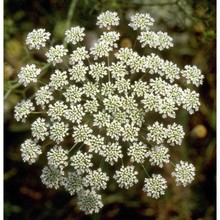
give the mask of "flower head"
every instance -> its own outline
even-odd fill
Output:
[[[26,39],[26,43],[29,47],[29,49],[33,49],[34,48],[39,50],[41,47],[45,47],[47,39],[48,41],[51,34],[50,33],[45,31],[45,29],[39,29],[35,30],[35,28],[33,31],[28,34]]]
[[[110,29],[112,25],[113,26],[118,26],[119,24],[119,18],[117,13],[115,12],[107,11],[105,12],[100,14],[97,18],[97,23],[96,23],[99,28],[106,27],[104,28]]]
[[[144,183],[143,191],[147,193],[147,196],[157,199],[162,195],[166,194],[165,193],[165,189],[167,188],[167,181],[159,174],[154,174],[153,173],[152,178],[145,178],[145,185]]]
[[[176,164],[175,169],[172,173],[172,176],[174,176],[176,181],[176,184],[179,185],[183,185],[184,187],[189,184],[194,180],[195,172],[195,167],[191,164],[187,162],[181,161],[179,162],[181,163]]]
[[[26,65],[26,67],[21,67],[21,70],[18,75],[19,81],[19,83],[21,83],[25,86],[26,86],[30,83],[33,82],[37,82],[37,77],[41,72],[41,70],[36,68],[36,65],[34,64],[30,64],[32,65]]]
[[[77,43],[82,41],[84,36],[85,36],[84,30],[86,29],[82,27],[82,28],[78,26],[75,27],[73,27],[69,30],[65,31],[66,38],[65,39],[67,43],[72,43],[74,45]]]
[[[31,139],[27,139],[21,146],[20,151],[21,149],[22,154],[22,158],[24,162],[29,162],[27,163],[31,164],[35,163],[38,158],[41,153],[42,155],[41,146],[36,143],[36,142]]]

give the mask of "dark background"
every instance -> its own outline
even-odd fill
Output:
[[[49,219],[74,219],[78,220],[97,219],[127,220],[131,219],[186,220],[214,220],[216,212],[216,19],[216,2],[211,0],[179,0],[175,1],[119,0],[112,1],[104,0],[77,0],[74,5],[71,25],[78,25],[83,26],[90,32],[96,29],[95,24],[97,15],[101,12],[110,9],[117,11],[123,21],[129,11],[139,11],[144,10],[156,20],[155,30],[167,31],[174,39],[174,47],[165,56],[181,67],[187,64],[199,66],[205,77],[204,84],[198,88],[201,98],[201,110],[190,116],[185,113],[181,113],[178,119],[184,126],[186,134],[183,145],[180,150],[180,157],[189,159],[196,167],[196,178],[189,187],[176,187],[174,182],[170,182],[170,189],[163,198],[156,200],[146,197],[140,188],[132,188],[128,190],[106,191],[104,200],[105,206],[99,213],[91,216],[85,216],[76,205],[76,199],[66,192],[47,189],[40,181],[40,177],[43,164],[40,162],[30,166],[22,162],[19,149],[20,145],[30,134],[28,124],[21,124],[16,122],[13,116],[13,108],[20,99],[19,91],[13,91],[5,97],[4,110],[4,219],[40,220]],[[62,41],[66,25],[67,16],[71,1],[49,0],[28,1],[22,0],[4,0],[4,81],[5,85],[11,80],[15,79],[21,67],[36,57],[29,57],[24,46],[26,34],[34,28],[44,28],[52,33],[53,37],[58,41]],[[130,43],[129,39],[133,40],[135,36],[125,35],[120,43]],[[122,29],[126,34],[126,27],[122,21]]]

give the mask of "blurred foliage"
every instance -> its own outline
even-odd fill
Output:
[[[39,220],[52,219],[98,220],[99,219],[122,220],[126,219],[189,220],[193,219],[214,220],[216,211],[216,168],[215,164],[216,156],[216,37],[216,3],[212,0],[88,0],[74,0],[70,10],[71,0],[40,0],[36,1],[18,0],[4,0],[4,70],[5,100],[4,107],[5,123],[4,138],[5,142],[4,151],[5,155],[4,166],[5,172],[4,197],[5,201],[4,210],[4,219],[35,219]],[[98,215],[86,216],[76,207],[76,199],[63,191],[48,190],[42,184],[39,178],[44,161],[40,161],[36,165],[30,166],[23,163],[20,156],[19,146],[29,135],[29,123],[21,124],[16,122],[13,117],[13,108],[25,93],[16,87],[16,77],[21,66],[36,59],[41,61],[41,54],[33,54],[27,51],[25,44],[25,36],[34,28],[45,28],[52,33],[55,41],[62,41],[64,30],[71,25],[83,25],[91,36],[97,34],[95,26],[97,14],[108,9],[116,10],[120,15],[122,23],[121,27],[122,37],[120,44],[130,45],[137,36],[132,36],[127,30],[124,22],[131,12],[138,11],[150,13],[157,20],[155,29],[167,31],[174,39],[174,48],[160,55],[175,62],[181,67],[187,64],[195,64],[200,68],[205,76],[204,84],[199,88],[201,96],[201,106],[200,111],[189,117],[185,112],[180,112],[180,116],[177,120],[185,126],[186,136],[184,145],[178,149],[173,149],[173,154],[178,158],[189,159],[196,167],[197,172],[196,179],[190,187],[176,187],[172,179],[168,179],[169,189],[163,199],[157,200],[146,197],[140,187],[127,190],[118,190],[114,183],[110,184],[104,200],[105,206]],[[168,174],[171,167],[167,166],[165,170]]]

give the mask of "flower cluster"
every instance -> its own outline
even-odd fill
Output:
[[[161,174],[148,174],[146,167],[152,165],[151,173],[157,167],[162,168],[172,160],[169,149],[176,145],[181,145],[184,137],[184,131],[182,126],[173,121],[181,108],[186,110],[191,114],[198,110],[200,105],[198,93],[186,87],[180,87],[181,82],[186,82],[184,86],[191,84],[198,86],[202,84],[203,76],[197,67],[186,65],[182,70],[175,64],[162,58],[154,53],[149,54],[141,53],[142,55],[130,48],[118,48],[120,33],[115,30],[119,23],[119,17],[116,12],[106,11],[98,16],[97,24],[104,32],[90,50],[83,46],[77,46],[85,37],[85,28],[77,26],[65,31],[65,45],[50,46],[45,54],[50,67],[46,73],[41,74],[41,66],[33,64],[22,67],[18,75],[19,83],[26,87],[35,85],[35,94],[17,104],[14,110],[16,120],[24,122],[30,117],[32,138],[26,140],[21,146],[22,159],[30,164],[35,163],[45,149],[49,149],[46,155],[48,162],[43,169],[41,177],[43,183],[49,188],[57,189],[62,187],[72,195],[76,195],[80,209],[87,214],[97,213],[103,205],[100,192],[108,187],[108,183],[111,179],[121,188],[129,189],[141,181],[139,173],[142,168],[146,173],[143,189],[147,196],[157,199],[164,194],[167,187],[167,182]],[[164,50],[173,46],[173,41],[171,36],[164,32],[155,32],[150,29],[154,22],[149,14],[137,13],[131,16],[129,28],[140,31],[137,38],[140,47]],[[195,173],[195,169],[193,165],[187,162],[171,162],[176,165],[171,175],[175,178],[176,184],[185,186],[193,181]],[[43,29],[38,29],[28,34],[26,42],[30,49],[39,49],[46,46],[50,34]],[[116,170],[110,178],[108,171],[114,167]],[[47,77],[43,84],[41,79]],[[158,121],[152,121],[155,117]],[[114,31],[110,29],[114,26]]]

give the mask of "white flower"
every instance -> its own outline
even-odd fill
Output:
[[[165,127],[164,127],[162,123],[160,125],[157,121],[152,125],[147,127],[147,128],[149,132],[148,134],[147,132],[147,140],[149,141],[153,140],[151,141],[158,143],[156,144],[160,144],[163,143],[165,139],[167,136],[167,131]]]
[[[127,123],[127,125],[126,123],[122,130],[122,139],[123,141],[134,142],[138,140],[138,136],[140,129],[141,128],[137,127],[131,125]]]
[[[161,75],[162,73],[162,69],[164,64],[164,60],[157,55],[156,55],[153,53],[149,54],[151,55],[146,56],[146,66],[148,69],[150,74],[152,74],[156,73]]]
[[[176,123],[171,124],[173,125],[169,124],[167,127],[167,143],[169,143],[171,145],[181,145],[185,134],[182,126],[181,125],[177,125]]]
[[[162,100],[161,96],[160,95],[156,95],[152,93],[149,93],[145,92],[144,97],[144,98],[145,99],[141,100],[141,104],[142,102],[144,106],[143,106],[146,112],[151,111],[159,112],[159,108],[161,104]]]
[[[104,145],[104,137],[103,137],[99,135],[95,136],[96,135],[90,135],[89,139],[84,142],[85,144],[89,146],[89,147],[88,151],[91,152],[99,153],[99,155],[102,151],[103,153],[102,149]]]
[[[59,122],[54,122],[50,127],[50,139],[54,140],[57,144],[58,144],[64,140],[64,139],[68,134],[68,124],[65,124],[62,120],[61,122],[57,121]]]
[[[70,76],[70,80],[73,80],[77,82],[82,82],[86,80],[86,74],[89,68],[86,66],[81,62],[79,63],[78,63],[73,66],[71,67],[73,68],[69,68],[68,71]]]
[[[107,67],[106,67],[104,62],[98,63],[97,62],[94,64],[92,64],[88,67],[90,68],[89,73],[96,81],[99,81],[99,79],[105,77],[103,76],[107,75]]]
[[[104,27],[108,29],[110,29],[112,25],[113,26],[118,26],[119,24],[119,18],[117,13],[116,12],[112,12],[107,10],[106,12],[102,13],[97,17],[97,21],[96,25],[100,28]]]
[[[101,90],[101,95],[106,96],[112,96],[115,91],[115,85],[113,83],[109,82],[108,82],[104,84],[103,82]]]
[[[69,85],[71,86],[67,87],[66,92],[63,92],[64,97],[65,97],[67,102],[74,103],[80,102],[82,98],[81,97],[83,94],[82,88],[80,88],[75,85]]]
[[[99,85],[97,83],[87,82],[87,83],[83,85],[83,90],[84,94],[88,97],[95,98],[98,93],[100,92],[99,89]]]
[[[190,114],[194,113],[194,112],[199,110],[200,103],[199,98],[199,94],[194,91],[190,91],[190,89],[186,88],[188,89],[183,90],[182,95],[182,100],[183,108],[187,110]]]
[[[102,41],[107,43],[111,46],[115,48],[119,47],[118,46],[117,42],[116,44],[115,42],[119,40],[120,36],[120,33],[114,31],[110,31],[108,32],[102,32],[104,33],[100,36],[99,41],[100,42]]]
[[[47,104],[55,98],[52,96],[52,92],[50,87],[48,85],[44,85],[46,86],[40,87],[40,89],[36,92],[35,96],[36,104],[38,105],[42,105],[40,106],[44,109],[45,108],[45,104]]]
[[[191,83],[197,86],[201,85],[203,82],[204,77],[201,73],[201,70],[199,69],[194,65],[192,66],[187,65],[183,68],[185,69],[181,71],[183,77],[185,77],[187,81],[185,81],[189,84]]]
[[[99,104],[97,100],[95,99],[93,100],[87,100],[85,104],[84,103],[85,112],[91,113],[99,111],[98,110]]]
[[[78,174],[82,174],[89,171],[91,169],[89,168],[93,166],[93,165],[91,161],[92,155],[93,154],[83,153],[79,150],[77,153],[70,158],[71,163],[70,165],[75,169]]]
[[[31,112],[35,110],[35,106],[34,108],[32,101],[31,103],[31,100],[23,100],[17,104],[14,109],[14,116],[17,121],[20,121],[25,122],[27,117]]]
[[[103,205],[103,204],[101,200],[101,195],[97,194],[94,190],[80,190],[82,191],[78,192],[78,204],[81,210],[85,212],[85,214],[89,214],[98,213],[101,207],[102,209]]]
[[[89,128],[87,124],[83,124],[85,125],[79,125],[75,127],[74,126],[74,130],[73,134],[74,140],[76,143],[81,142],[83,142],[87,140],[88,138],[89,140],[89,136],[92,132],[92,129],[90,127]]]
[[[61,173],[63,173],[63,169],[68,165],[67,158],[68,160],[68,151],[63,149],[61,146],[59,146],[55,145],[54,147],[50,149],[51,150],[47,153],[48,165],[49,165],[55,168],[60,170]]]
[[[54,47],[50,47],[49,51],[45,54],[48,59],[47,60],[48,62],[53,64],[54,66],[58,63],[62,63],[63,61],[63,59],[62,58],[67,54],[68,50],[63,47],[65,46],[61,45],[57,45]]]
[[[49,32],[45,32],[45,29],[39,29],[35,30],[35,28],[33,31],[28,34],[26,39],[26,43],[29,47],[29,49],[33,49],[34,48],[39,50],[41,47],[45,47],[46,41],[50,39],[49,38],[51,34]]]
[[[31,125],[32,136],[38,140],[44,141],[46,137],[47,136],[49,135],[48,128],[48,124],[46,123],[46,119],[42,118],[37,118]]]
[[[35,163],[38,158],[40,154],[42,154],[41,148],[39,144],[38,146],[37,143],[31,139],[27,139],[22,145],[21,143],[21,147],[20,149],[22,153],[21,154],[22,158],[24,162],[28,162],[30,165],[34,163]]]
[[[160,145],[158,146],[152,147],[150,151],[148,151],[147,155],[148,155],[150,159],[149,160],[149,161],[152,166],[156,166],[155,165],[160,167],[161,169],[164,165],[164,163],[169,163],[169,159],[170,155],[168,153],[168,148],[164,147],[166,146]]]
[[[136,13],[136,14],[131,16],[131,19],[129,24],[127,24],[135,30],[139,29],[143,31],[143,30],[145,31],[149,29],[149,26],[152,26],[154,21],[154,19],[149,16],[151,15],[147,14]]]
[[[122,129],[121,122],[120,124],[119,122],[115,120],[113,121],[109,124],[108,123],[107,127],[106,131],[108,132],[105,134],[113,139],[118,141],[121,135]]]
[[[131,59],[132,59],[133,56],[137,55],[139,55],[130,48],[121,48],[114,54],[117,59],[120,60],[120,63],[124,63],[125,64]]]
[[[70,54],[69,64],[72,65],[76,65],[74,64],[78,62],[82,62],[82,61],[89,58],[89,56],[88,52],[84,46],[82,47],[77,47],[76,50],[74,50],[73,49],[72,54]]]
[[[140,163],[144,163],[144,161],[147,155],[147,151],[148,147],[141,142],[136,142],[138,143],[133,143],[133,144],[129,146],[127,155],[131,156],[131,161],[134,162]]]
[[[162,116],[163,118],[167,118],[168,116],[175,119],[176,115],[175,111],[178,109],[175,104],[176,104],[173,99],[169,97],[165,97],[165,98],[161,100],[160,104],[158,110],[159,108],[159,113],[163,115]]]
[[[133,90],[132,93],[133,95],[134,93],[137,97],[141,97],[144,96],[144,95],[148,89],[148,87],[147,83],[142,81],[143,80],[137,80],[139,81],[135,81],[133,85],[131,86]]]
[[[108,42],[104,41],[100,41],[100,42],[95,43],[93,47],[90,48],[90,54],[94,56],[94,60],[97,60],[98,58],[107,57],[109,56],[109,52],[113,50],[113,48]]]
[[[32,82],[37,82],[37,77],[41,72],[41,70],[37,68],[35,64],[30,64],[32,65],[26,65],[26,67],[21,67],[21,69],[19,73],[18,72],[19,83],[21,83],[25,86],[26,86]]]
[[[167,187],[167,181],[159,174],[154,174],[153,173],[152,178],[145,178],[145,183],[143,189],[143,191],[147,193],[147,196],[157,199],[162,195],[164,195]]]
[[[117,143],[108,143],[107,145],[103,145],[103,146],[102,150],[100,154],[104,157],[105,157],[105,161],[109,163],[111,165],[113,165],[116,161],[117,163],[118,159],[123,157],[121,146]]]
[[[99,111],[98,113],[93,115],[94,120],[93,121],[93,126],[98,126],[100,128],[107,126],[110,122],[110,115],[107,113],[103,111]]]
[[[65,31],[66,38],[65,39],[67,43],[72,43],[74,45],[77,43],[82,41],[85,35],[84,30],[86,29],[82,27],[82,28],[78,26],[74,27],[73,27],[69,30]]]
[[[131,187],[138,182],[138,180],[136,176],[138,173],[138,172],[134,170],[134,166],[129,166],[125,167],[123,166],[119,169],[121,170],[116,170],[116,172],[114,176],[113,177],[117,182],[119,186],[119,187],[128,189],[129,188]]]
[[[95,190],[106,189],[107,185],[107,180],[108,182],[109,178],[106,173],[102,172],[101,168],[100,168],[96,170],[89,170],[88,174],[83,178],[84,182],[84,185],[87,187],[91,186],[90,187]]]
[[[78,125],[82,120],[82,119],[85,114],[84,110],[82,105],[80,104],[75,105],[71,104],[70,108],[66,109],[64,112],[64,117],[73,123],[76,122]]]
[[[56,169],[53,167],[45,166],[42,171],[42,173],[40,177],[43,184],[44,184],[49,188],[53,188],[58,189],[60,186],[60,184],[63,178],[63,174],[57,169]]]
[[[160,50],[167,49],[171,47],[173,47],[173,45],[172,41],[173,41],[172,37],[168,36],[169,35],[165,32],[163,32],[159,31],[158,33],[157,31],[158,41],[158,49]]]
[[[47,112],[48,116],[50,116],[52,121],[56,120],[60,121],[61,119],[62,116],[63,118],[65,110],[69,107],[63,103],[65,102],[61,101],[56,101],[53,105],[51,104],[50,103],[49,108]]]
[[[181,163],[176,164],[175,169],[176,170],[172,172],[172,176],[174,176],[176,181],[176,184],[179,185],[183,185],[184,187],[189,184],[194,180],[195,172],[195,167],[191,164],[187,162],[181,161],[179,162]]]
[[[74,194],[79,192],[83,189],[84,183],[82,175],[79,174],[75,172],[68,172],[68,176],[63,178],[62,183],[62,184],[67,191],[73,196]]]
[[[177,66],[177,65],[169,61],[165,61],[163,66],[162,67],[162,73],[163,71],[166,79],[170,79],[169,80],[171,83],[174,82],[175,79],[179,79],[180,77],[180,70]]]
[[[50,78],[50,81],[49,86],[52,87],[52,88],[58,90],[56,89],[61,89],[65,86],[69,84],[67,77],[67,72],[65,71],[61,72],[60,70],[55,70],[55,73],[52,74]]]
[[[115,87],[118,91],[120,93],[128,93],[128,90],[129,92],[131,86],[129,78],[128,80],[127,80],[123,78],[119,79],[118,78],[115,82]]]
[[[126,68],[126,65],[123,64],[123,62],[119,61],[115,63],[113,61],[111,64],[108,68],[108,69],[111,73],[111,76],[116,79],[120,79],[124,77],[124,76],[128,74],[128,72]]]

